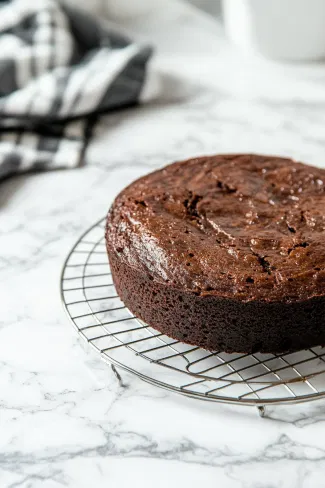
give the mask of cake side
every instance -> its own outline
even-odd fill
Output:
[[[243,302],[239,300],[206,295],[199,295],[194,292],[177,289],[171,286],[151,280],[149,276],[121,261],[118,255],[108,246],[109,259],[114,282],[117,292],[122,300],[130,310],[136,316],[159,331],[174,339],[201,347],[211,351],[221,350],[230,353],[277,353],[292,352],[324,344],[325,340],[324,316],[325,312],[325,297],[319,297],[300,302],[291,303],[258,301]]]

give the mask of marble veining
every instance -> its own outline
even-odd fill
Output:
[[[194,15],[186,17],[186,33],[201,32],[200,50],[189,37],[188,49],[174,42],[174,53],[169,48],[175,40],[178,10],[163,17],[157,40],[158,53],[154,64],[183,83],[183,97],[163,97],[155,103],[104,117],[86,154],[86,165],[80,169],[16,177],[2,183],[0,191],[0,293],[1,299],[0,334],[0,486],[4,488],[110,487],[115,488],[179,487],[268,488],[323,488],[325,464],[325,401],[301,405],[269,408],[267,418],[261,419],[254,408],[212,404],[185,398],[151,386],[123,372],[125,386],[121,387],[108,366],[101,362],[96,353],[84,348],[62,310],[59,293],[59,277],[64,258],[80,234],[90,225],[104,215],[117,192],[138,176],[171,161],[205,153],[243,151],[280,154],[325,167],[325,65],[303,66],[283,66],[263,60],[246,60],[227,45],[218,29],[213,31],[214,22],[202,18],[196,27]],[[153,31],[147,25],[142,29],[138,25],[139,35],[150,37]],[[204,35],[209,45],[204,55],[200,55]],[[174,27],[165,34],[172,20]]]

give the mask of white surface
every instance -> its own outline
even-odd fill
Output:
[[[319,0],[223,0],[223,7],[226,31],[230,39],[245,52],[260,53],[270,58],[292,60],[312,60],[325,59],[325,32],[324,28],[325,18],[325,1]]]
[[[270,418],[260,419],[254,409],[211,404],[183,398],[146,384],[135,378],[122,374],[127,387],[122,389],[109,369],[92,353],[81,346],[61,307],[59,292],[59,274],[65,256],[82,231],[105,213],[117,192],[136,177],[173,160],[206,153],[233,151],[249,151],[280,154],[323,165],[325,160],[325,71],[324,66],[293,67],[243,59],[225,43],[214,23],[176,8],[142,22],[141,37],[151,36],[155,31],[159,52],[155,63],[184,81],[184,98],[179,100],[171,93],[158,103],[107,116],[97,131],[97,136],[87,152],[87,165],[81,169],[13,178],[0,185],[1,232],[0,245],[0,363],[1,406],[0,413],[0,488],[90,488],[204,487],[241,488],[323,488],[325,463],[325,401],[307,405],[275,408],[269,411]]]

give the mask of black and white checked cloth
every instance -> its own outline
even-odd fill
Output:
[[[103,27],[88,15],[84,14],[54,0],[14,0],[0,4],[0,179],[14,173],[37,169],[51,169],[78,166],[82,160],[83,153],[98,114],[114,109],[132,105],[145,98],[147,90],[145,80],[147,62],[151,54],[151,49],[131,42],[122,35]]]

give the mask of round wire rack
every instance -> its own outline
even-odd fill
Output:
[[[157,386],[195,398],[228,403],[257,406],[263,416],[265,406],[271,404],[294,403],[318,399],[325,396],[325,348],[317,347],[293,353],[277,355],[271,354],[228,354],[221,351],[210,352],[172,339],[157,331],[134,316],[121,301],[114,287],[107,257],[104,237],[105,219],[102,219],[84,233],[70,252],[64,264],[61,279],[61,296],[68,315],[81,337],[94,347],[105,361],[111,365],[119,378],[115,366],[131,372],[144,380]]]

